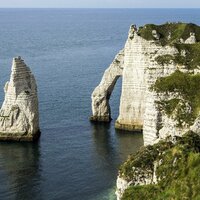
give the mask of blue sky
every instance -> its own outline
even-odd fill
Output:
[[[39,8],[37,7],[46,8],[200,8],[200,0],[0,0],[0,7],[14,7],[23,8],[25,7],[30,8],[34,7]]]

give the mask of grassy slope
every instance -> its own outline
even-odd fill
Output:
[[[170,55],[158,56],[156,59],[157,63],[161,65],[169,64],[173,61],[176,64],[181,66],[183,65],[187,67],[189,69],[194,69],[198,67],[200,67],[200,43],[198,42],[199,43],[191,44],[174,44],[174,45],[178,50],[179,52],[175,55],[174,56]],[[185,56],[182,55],[182,51],[185,51]]]
[[[156,185],[136,186],[132,186],[127,189],[124,194],[122,200],[139,200],[143,199],[150,200],[164,200],[162,199],[171,200],[180,200],[185,199],[192,200],[190,199],[196,200],[200,199],[200,159],[200,137],[193,133],[187,133],[183,138],[179,138],[177,143],[175,145],[170,142],[161,142],[153,146],[150,151],[154,158],[148,163],[151,165],[153,161],[158,160],[156,161],[162,160],[162,164],[157,168],[157,174],[162,180]],[[142,149],[144,150],[138,152],[137,154],[130,157],[128,161],[121,166],[120,172],[122,176],[126,178],[130,178],[131,174],[132,168],[137,162],[137,166],[144,169],[144,157],[143,153],[146,150]],[[147,149],[151,148],[148,145]],[[162,154],[158,153],[162,151]]]
[[[152,31],[155,30],[160,34],[160,41],[162,45],[172,45],[176,43],[179,43],[179,41],[181,38],[185,40],[189,37],[191,32],[195,33],[197,41],[200,41],[200,27],[194,24],[190,23],[186,24],[187,23],[165,23],[167,24],[160,25],[148,24],[143,27],[140,27],[138,31],[138,34],[142,37],[147,40],[155,40],[152,35]],[[171,33],[171,37],[169,40],[169,37],[168,39],[169,33]]]
[[[177,110],[176,115],[177,120],[181,123],[185,122],[191,125],[198,116],[199,115],[200,107],[200,74],[192,75],[178,71],[174,72],[174,73],[167,77],[159,78],[156,82],[154,86],[152,87],[156,92],[161,93],[171,93],[178,92],[184,100],[181,105],[179,104],[180,100],[180,99],[165,100],[165,101],[158,102],[163,110],[170,116],[176,107]],[[185,101],[191,108],[191,112],[189,113],[184,111],[187,110],[184,106]]]
[[[175,46],[179,51],[178,55],[172,56],[170,55],[158,56],[156,60],[160,65],[169,64],[172,60],[176,64],[180,65],[184,65],[188,67],[188,69],[193,69],[200,65],[200,33],[200,27],[194,24],[190,23],[189,24],[183,23],[165,23],[167,24],[159,25],[149,24],[139,28],[138,33],[140,36],[147,40],[155,40],[152,35],[152,31],[155,30],[159,33],[160,37],[160,41],[156,41],[160,44],[164,46],[166,45]],[[193,44],[181,44],[180,41],[181,37],[184,41],[185,40],[190,37],[190,33],[195,33],[196,39],[197,39],[197,43]],[[182,50],[185,50],[185,56],[182,55]],[[171,37],[169,40],[169,33],[171,33]]]

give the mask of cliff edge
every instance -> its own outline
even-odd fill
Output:
[[[178,200],[187,199],[196,200],[200,199],[199,189],[200,190],[199,178],[200,172],[200,136],[192,132],[188,132],[182,137],[177,137],[175,144],[169,140],[161,141],[156,144],[143,147],[134,155],[130,155],[128,159],[120,168],[117,183],[117,189],[116,194],[118,200],[139,200],[144,199],[153,200],[174,199]]]
[[[118,200],[131,199],[199,199],[199,179],[197,178],[200,172],[200,110],[200,27],[194,24],[178,23],[167,23],[162,25],[149,24],[141,27],[137,30],[134,29],[133,33],[129,32],[129,38],[126,43],[124,53],[124,59],[128,60],[132,59],[129,63],[124,60],[123,73],[122,95],[120,105],[120,114],[116,123],[116,128],[126,128],[128,124],[133,126],[132,130],[135,130],[136,124],[140,124],[143,130],[144,146],[135,155],[131,155],[128,159],[120,168],[117,180],[117,188],[116,193]],[[125,57],[127,51],[131,52],[128,58]],[[138,96],[140,100],[140,104],[135,100]],[[127,110],[127,105],[132,109]],[[126,119],[136,119],[129,121]]]
[[[161,25],[148,24],[138,28],[133,24],[130,28],[124,49],[120,51],[110,66],[105,72],[101,82],[94,91],[92,95],[92,115],[91,120],[96,121],[110,121],[111,117],[111,110],[109,104],[109,99],[114,88],[115,83],[120,76],[122,77],[122,90],[120,102],[119,115],[115,124],[115,128],[133,131],[143,131],[144,143],[146,145],[157,143],[160,139],[164,139],[169,136],[180,136],[189,131],[200,132],[199,109],[200,108],[199,95],[200,89],[198,85],[200,78],[199,74],[200,70],[200,27],[194,24],[178,23],[168,23]],[[191,90],[195,88],[196,92]]]

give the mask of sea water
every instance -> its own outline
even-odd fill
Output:
[[[22,200],[111,200],[116,198],[114,194],[118,168],[126,160],[128,155],[137,151],[143,144],[142,134],[138,133],[132,133],[115,130],[114,123],[118,115],[121,89],[121,80],[118,81],[110,100],[113,120],[110,124],[91,124],[88,119],[91,114],[91,93],[100,81],[105,69],[109,66],[118,51],[124,47],[130,24],[143,25],[147,23],[161,24],[167,21],[180,21],[200,24],[200,10],[196,9],[0,9],[0,102],[3,102],[4,96],[3,89],[5,82],[9,80],[12,57],[20,55],[30,67],[37,80],[39,100],[41,137],[37,143],[16,143],[0,142],[0,199],[5,200],[11,199]]]

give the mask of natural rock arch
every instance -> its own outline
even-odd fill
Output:
[[[122,76],[123,71],[124,55],[124,50],[121,50],[117,55],[114,60],[109,67],[104,73],[103,77],[100,83],[95,89],[92,94],[92,115],[90,119],[92,121],[96,121],[109,122],[111,119],[111,112],[109,102],[109,100],[115,85],[120,76]]]
[[[197,25],[180,23],[168,23],[161,25],[154,25],[150,24],[139,28],[138,31],[135,26],[131,26],[123,52],[120,52],[110,66],[105,72],[101,82],[98,87],[94,90],[92,97],[92,105],[93,115],[90,119],[97,121],[110,121],[111,117],[110,111],[109,100],[111,94],[118,77],[122,75],[122,88],[120,102],[119,116],[115,124],[115,128],[132,131],[143,131],[144,145],[152,144],[168,136],[180,135],[191,129],[196,132],[199,132],[199,116],[195,121],[194,126],[190,127],[188,123],[178,129],[176,125],[177,123],[171,115],[169,117],[159,106],[159,102],[164,103],[168,98],[169,102],[174,97],[170,95],[167,99],[163,94],[157,93],[152,89],[152,87],[160,77],[168,77],[178,70],[185,73],[195,74],[199,73],[199,60],[197,56],[199,53],[200,29]],[[185,62],[181,63],[180,61],[180,57]],[[178,32],[174,30],[179,30]]]

